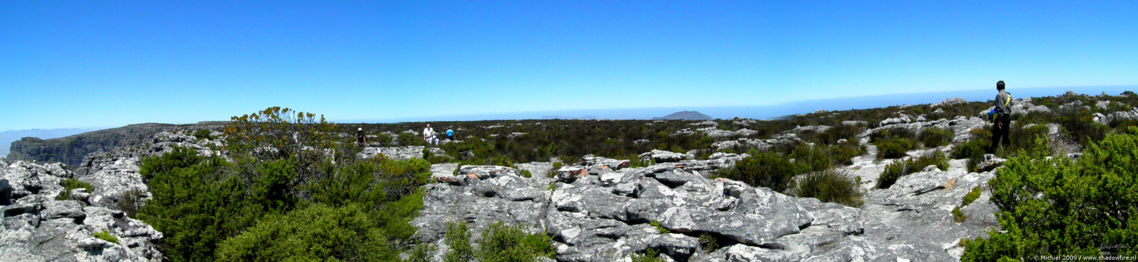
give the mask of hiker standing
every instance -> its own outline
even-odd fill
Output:
[[[451,128],[447,127],[449,128],[445,131],[445,135],[448,142],[453,141],[454,137],[454,132]]]
[[[429,145],[433,144],[436,145],[438,144],[438,140],[436,135],[434,131],[428,123],[423,131],[423,137],[427,144]]]
[[[994,153],[997,147],[1002,143],[1006,145],[1010,145],[1010,139],[1009,135],[1010,125],[1010,117],[1011,113],[1009,105],[1012,98],[1009,93],[1005,90],[1005,84],[1002,80],[997,82],[996,87],[998,91],[995,101],[994,115],[992,117],[993,123],[992,142],[988,150],[989,153]]]
[[[362,131],[362,127],[359,127],[357,131],[357,145],[361,147],[365,146],[366,144],[366,139],[363,129]]]

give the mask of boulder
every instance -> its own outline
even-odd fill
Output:
[[[640,154],[640,159],[647,161],[653,161],[657,163],[670,162],[677,162],[681,160],[692,158],[692,156],[668,151],[658,150],[653,150],[651,151]]]

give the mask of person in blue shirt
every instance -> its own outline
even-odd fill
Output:
[[[454,137],[454,131],[450,128],[448,126],[448,128],[445,132],[446,139],[449,141],[453,141]]]

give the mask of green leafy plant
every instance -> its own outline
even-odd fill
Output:
[[[935,165],[942,170],[947,170],[948,166],[946,155],[942,152],[938,151],[934,151],[930,153],[915,159],[898,160],[886,165],[878,180],[876,187],[883,189],[888,188],[894,184],[900,177],[919,171],[930,165]]]
[[[709,253],[719,248],[719,244],[717,238],[708,233],[702,233],[699,237],[699,241],[703,251],[706,253]]]
[[[212,139],[211,134],[212,131],[207,129],[199,129],[194,132],[192,135],[198,139]]]

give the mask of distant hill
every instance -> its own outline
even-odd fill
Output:
[[[64,128],[60,129],[36,129],[18,130],[0,131],[0,157],[6,156],[9,154],[10,144],[15,141],[19,140],[24,137],[36,137],[42,139],[48,139],[68,136],[90,131],[95,129],[83,128]]]
[[[10,151],[6,158],[10,160],[22,160],[46,162],[62,162],[72,168],[76,168],[87,154],[98,152],[105,152],[118,147],[123,147],[143,144],[151,140],[153,135],[162,131],[177,129],[221,129],[226,122],[201,122],[196,124],[185,124],[181,125],[153,123],[135,124],[117,128],[105,129],[57,138],[43,139],[32,137],[25,137],[11,143]]]
[[[653,120],[710,120],[714,118],[696,111],[682,111],[666,115],[667,116],[653,118]]]

